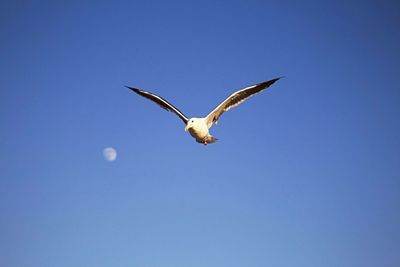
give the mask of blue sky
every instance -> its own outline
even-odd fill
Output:
[[[393,1],[65,1],[0,1],[0,83],[0,142],[3,152],[0,163],[0,266],[111,266],[115,267],[134,266],[219,266],[319,266],[400,266],[400,157],[399,82],[400,59],[399,4]],[[180,119],[129,91],[124,85],[142,88],[163,96],[189,116],[204,116],[234,90],[280,76],[286,76],[266,91],[224,114],[211,131],[220,141],[206,147],[198,144],[186,133]],[[107,162],[102,155],[103,149],[110,146],[117,149],[117,161]]]

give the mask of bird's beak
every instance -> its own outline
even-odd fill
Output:
[[[184,130],[186,131],[184,132],[188,131],[189,127],[188,123],[187,125],[186,125]]]

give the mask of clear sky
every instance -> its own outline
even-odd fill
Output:
[[[121,267],[262,267],[267,266],[290,267],[353,267],[400,266],[400,30],[400,6],[397,1],[38,1],[10,1],[0,1],[0,142],[3,153],[0,162],[0,265],[10,267],[68,267],[72,266]],[[210,130],[220,141],[208,146],[199,145],[184,130],[184,124],[176,117],[124,87],[128,85],[151,91],[164,97],[190,117],[204,116],[234,90],[280,76],[286,76],[267,90],[221,116],[219,124]],[[105,160],[102,153],[105,147],[114,147],[119,154],[112,163]]]

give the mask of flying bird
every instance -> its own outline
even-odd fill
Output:
[[[211,111],[206,117],[198,118],[195,117],[189,118],[183,114],[180,110],[161,97],[150,92],[127,86],[125,86],[138,94],[154,102],[167,111],[174,112],[185,124],[185,131],[189,131],[190,135],[195,138],[197,142],[206,145],[216,142],[218,139],[209,134],[209,130],[214,123],[217,124],[220,116],[226,111],[240,104],[250,97],[266,89],[281,78],[282,77],[252,85],[237,91],[232,94]]]

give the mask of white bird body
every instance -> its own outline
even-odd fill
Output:
[[[210,135],[209,132],[209,128],[207,124],[206,118],[190,118],[188,122],[186,128],[185,126],[185,131],[189,131],[190,135],[195,138],[197,142],[205,144],[214,143],[217,139]]]
[[[233,93],[221,103],[205,117],[201,118],[188,118],[178,109],[161,97],[149,92],[127,86],[130,89],[136,93],[154,102],[168,111],[174,112],[186,124],[185,131],[189,131],[190,135],[195,138],[197,142],[205,145],[216,142],[218,139],[209,134],[209,130],[213,124],[218,122],[219,117],[226,111],[238,105],[250,97],[264,90],[281,78],[276,78],[271,80],[246,87]]]

